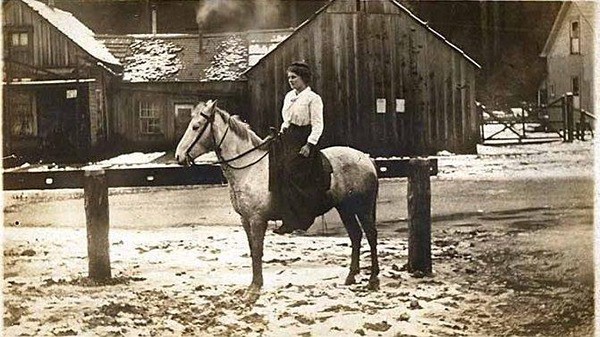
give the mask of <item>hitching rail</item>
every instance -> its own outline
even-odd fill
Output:
[[[109,206],[108,187],[135,187],[222,184],[225,180],[218,165],[203,165],[191,167],[169,167],[151,168],[70,170],[37,172],[23,171],[3,172],[4,190],[51,189],[84,188],[88,257],[88,274],[91,279],[102,280],[111,278],[109,247]],[[380,178],[401,177],[408,177],[407,199],[408,219],[408,271],[413,273],[428,274],[432,273],[431,248],[431,197],[430,176],[438,173],[437,159],[412,158],[414,159],[396,159],[376,160]]]
[[[203,185],[225,184],[226,181],[219,166],[209,164],[189,167],[177,166],[171,166],[151,168],[107,169],[105,170],[108,187],[137,187]],[[84,170],[68,170],[40,172],[22,171],[12,171],[3,173],[4,190],[58,189],[83,188]],[[378,168],[380,178],[408,177],[408,159],[384,159],[375,161]],[[431,163],[430,170],[430,175],[437,175],[437,159],[429,159]]]

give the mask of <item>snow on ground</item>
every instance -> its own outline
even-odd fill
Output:
[[[149,153],[136,152],[132,153],[124,154],[105,160],[95,163],[102,166],[106,165],[108,166],[117,165],[125,165],[146,164],[151,162],[165,155],[165,152],[155,152]]]
[[[558,177],[567,176],[584,176],[591,177],[593,173],[593,150],[595,142],[587,141],[577,141],[570,143],[558,142],[551,143],[501,146],[493,146],[477,145],[477,155],[452,155],[446,151],[438,155],[439,177],[453,179],[510,179],[516,176],[523,178]]]
[[[240,228],[200,226],[193,228],[155,230],[153,236],[145,232],[111,230],[111,254],[114,285],[96,286],[85,278],[87,271],[84,229],[29,228],[9,229],[10,246],[5,253],[8,257],[6,295],[5,333],[14,337],[22,333],[33,335],[216,336],[289,336],[366,335],[457,336],[477,335],[472,326],[460,322],[459,303],[484,295],[465,292],[457,283],[446,280],[413,278],[397,264],[407,259],[407,239],[380,239],[379,248],[381,267],[381,292],[367,291],[368,269],[360,273],[357,285],[343,286],[347,274],[350,249],[347,238],[289,237],[270,234],[266,237],[264,263],[265,285],[260,299],[253,305],[244,304],[241,296],[251,277],[246,236]],[[448,247],[433,246],[433,256],[436,261],[448,258]],[[365,246],[361,260],[368,267],[368,250]]]
[[[566,176],[587,177],[593,176],[593,152],[596,141],[581,141],[577,140],[572,143],[567,143],[559,141],[537,144],[503,145],[504,146],[477,145],[477,154],[467,155],[457,155],[445,150],[439,152],[434,156],[430,157],[438,159],[439,172],[438,177],[442,179],[508,179],[517,176],[523,178],[558,177]],[[148,168],[171,167],[176,165],[173,152],[157,152],[147,153],[136,152],[121,155],[91,164],[106,168]],[[6,171],[14,170],[35,172],[48,171],[75,170],[79,167],[51,164],[39,166],[26,163],[20,167]],[[195,159],[195,164],[209,164],[217,162],[217,158],[214,152],[210,152]],[[379,159],[401,159],[400,157],[376,158]]]

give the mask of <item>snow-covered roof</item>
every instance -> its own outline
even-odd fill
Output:
[[[55,7],[51,7],[39,1],[33,0],[20,0],[38,13],[67,37],[93,57],[102,62],[114,65],[120,65],[119,60],[113,56],[109,50],[105,47],[103,43],[97,40],[93,31],[86,26],[70,13],[59,9]]]
[[[98,36],[115,56],[119,57],[124,66],[123,73],[123,80],[130,82],[189,82],[234,81],[241,80],[244,72],[289,35],[293,30],[289,29],[253,31],[230,33],[208,34],[202,35],[202,53],[200,51],[199,34],[154,34],[106,35]]]

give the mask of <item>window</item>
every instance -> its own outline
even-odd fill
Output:
[[[12,33],[11,36],[11,45],[14,47],[27,47],[29,44],[29,33],[25,32],[18,32],[16,33]]]
[[[25,63],[31,63],[32,59],[33,50],[32,41],[31,34],[32,36],[32,28],[24,26],[22,27],[11,27],[7,28],[7,33],[5,41],[7,46],[9,46],[8,50],[10,59],[14,61]]]
[[[35,103],[35,97],[33,93],[23,92],[12,92],[10,100],[10,131],[13,136],[37,136],[37,117]]]
[[[141,101],[143,102],[139,102],[139,111],[140,129],[140,133],[145,134],[162,134],[161,123],[160,112],[157,104],[153,102]]]
[[[579,76],[574,76],[571,78],[572,82],[572,92],[574,96],[573,97],[573,105],[576,109],[580,109],[580,104],[581,100],[580,95],[580,81]]]
[[[579,21],[573,21],[572,23],[571,21],[570,34],[570,50],[571,54],[580,54],[580,28]]]
[[[580,93],[580,84],[579,77],[577,76],[573,76],[572,79],[572,91],[573,95],[579,95]]]
[[[177,118],[186,119],[189,121],[191,118],[191,114],[195,106],[192,104],[175,104],[175,117]]]

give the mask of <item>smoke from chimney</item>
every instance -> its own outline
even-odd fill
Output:
[[[217,22],[221,28],[229,27],[244,30],[252,29],[271,28],[279,22],[282,9],[282,0],[199,0],[199,5],[196,15],[196,20],[200,29],[205,30],[207,26],[211,26]]]
[[[239,12],[241,8],[239,1],[231,0],[200,0],[200,5],[197,11],[196,18],[199,27],[203,27],[212,15],[216,15],[229,17],[229,16],[233,17],[233,15]]]

